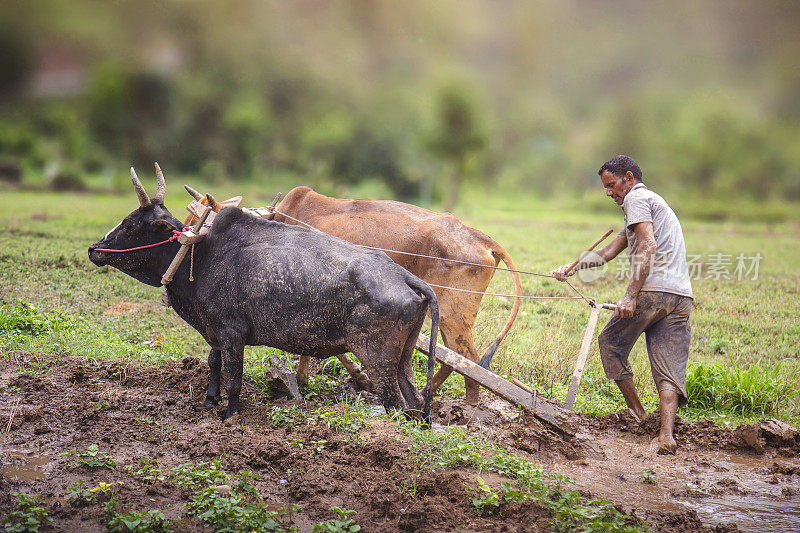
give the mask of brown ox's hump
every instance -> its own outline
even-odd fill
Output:
[[[391,200],[341,199],[325,196],[306,186],[293,188],[278,206],[278,210],[328,233],[357,244],[479,263],[487,265],[497,265],[498,259],[491,253],[499,246],[492,238],[480,231],[465,225],[450,213],[440,213],[406,203]],[[408,268],[413,264],[428,263],[397,254],[390,254],[395,261]],[[275,220],[291,223],[299,223],[277,214]],[[456,267],[455,262],[439,266],[450,270]]]

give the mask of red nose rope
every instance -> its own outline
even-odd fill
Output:
[[[150,248],[161,245],[176,241],[184,231],[190,230],[191,228],[187,226],[183,227],[183,231],[173,230],[173,235],[166,240],[156,243],[132,248],[126,249],[106,249],[98,248],[94,251],[117,253],[136,251],[138,250]]]

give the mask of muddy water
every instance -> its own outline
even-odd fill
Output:
[[[763,496],[749,495],[731,495],[711,496],[686,503],[688,507],[695,510],[706,525],[734,522],[742,532],[750,532],[795,533],[800,531],[800,497],[792,497],[788,499],[778,500]]]
[[[0,477],[10,481],[31,481],[43,478],[45,473],[43,468],[51,462],[49,458],[44,456],[36,456],[31,452],[15,449],[0,450]]]
[[[743,531],[800,532],[800,476],[776,474],[772,465],[777,462],[800,466],[799,459],[778,459],[754,455],[732,455],[718,451],[680,450],[676,456],[659,456],[646,437],[637,441],[612,437],[593,437],[592,442],[594,447],[602,451],[606,457],[555,463],[547,466],[549,470],[565,474],[572,478],[580,488],[589,490],[593,495],[619,502],[629,511],[646,509],[673,512],[695,510],[704,525],[710,526],[734,523]]]

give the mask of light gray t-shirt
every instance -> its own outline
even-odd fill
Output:
[[[632,225],[642,222],[652,222],[656,246],[656,250],[650,272],[642,287],[642,291],[661,291],[689,297],[693,296],[686,258],[685,244],[681,226],[676,215],[661,196],[649,190],[642,182],[632,188],[624,198],[622,206],[625,218],[625,232],[628,242],[628,254],[630,258],[636,253],[637,241]]]

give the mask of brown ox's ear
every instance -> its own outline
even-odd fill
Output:
[[[155,168],[157,180],[157,192],[154,201],[158,201],[163,203],[165,198],[166,186],[164,176],[157,162],[155,164]]]
[[[137,176],[133,167],[131,167],[131,178],[136,192],[140,202],[140,207],[147,207],[151,205],[151,201],[148,196],[144,188],[140,182]]]

